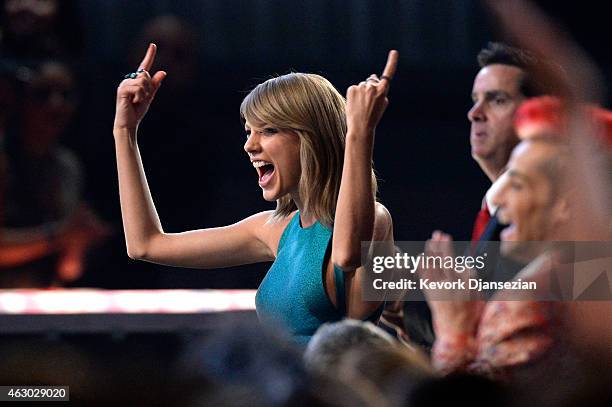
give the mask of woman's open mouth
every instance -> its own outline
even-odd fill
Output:
[[[254,161],[253,164],[257,170],[259,177],[259,186],[263,188],[267,186],[270,182],[274,174],[275,170],[273,164],[263,161]]]

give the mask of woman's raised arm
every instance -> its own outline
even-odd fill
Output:
[[[391,80],[395,72],[399,53],[393,49],[389,54],[386,66],[381,77],[372,74],[367,80],[348,88],[346,112],[347,120],[347,132],[343,172],[336,211],[333,235],[332,256],[334,263],[345,270],[354,270],[361,265],[361,241],[372,241],[375,223],[387,223],[388,227],[391,221],[387,210],[376,210],[372,181],[372,159],[375,129],[388,104],[387,96]],[[378,215],[388,219],[375,219]],[[383,225],[382,229],[388,229]]]
[[[166,75],[165,71],[159,71],[151,77],[148,72],[154,61],[157,46],[151,43],[137,72],[127,77],[118,87],[114,130],[121,208],[128,255],[132,258],[176,266],[207,268],[223,267],[272,260],[274,256],[269,244],[273,229],[266,223],[271,213],[263,212],[230,226],[172,234],[168,234],[164,232],[149,189],[137,143],[137,129]]]

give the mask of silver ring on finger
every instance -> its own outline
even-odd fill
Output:
[[[147,71],[141,68],[137,70],[137,71],[129,73],[124,76],[124,79],[135,79],[141,73],[142,73]]]

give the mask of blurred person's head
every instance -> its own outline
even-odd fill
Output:
[[[590,104],[580,104],[570,107],[564,99],[551,96],[542,96],[525,101],[518,110],[515,117],[515,127],[520,140],[528,140],[542,138],[561,141],[570,144],[573,150],[578,146],[593,144],[597,157],[592,157],[593,161],[602,160],[598,169],[606,175],[612,175],[612,111]],[[580,138],[589,139],[592,143],[583,143]],[[577,179],[572,182],[582,182]]]
[[[52,29],[59,12],[60,1],[56,0],[5,0],[3,6],[3,12],[6,19],[6,29],[18,37],[26,37],[45,32]]]
[[[27,151],[34,154],[42,154],[46,152],[53,146],[64,132],[72,119],[78,103],[76,76],[67,65],[61,62],[53,61],[45,61],[35,69],[30,83],[26,86],[23,105],[23,114],[21,126],[22,136],[21,142]]]
[[[477,57],[480,69],[474,80],[472,91],[473,106],[468,113],[468,118],[471,123],[470,139],[472,156],[477,162],[485,174],[493,181],[501,174],[507,163],[513,148],[519,141],[513,126],[514,113],[520,104],[527,98],[540,94],[544,90],[533,83],[532,72],[538,61],[533,55],[524,50],[519,49],[500,43],[489,43],[487,47],[481,50]]]
[[[345,99],[328,80],[316,74],[292,73],[269,79],[255,87],[244,99],[240,108],[241,116],[244,120],[247,139],[244,148],[252,161],[263,162],[267,164],[257,168],[264,199],[277,202],[275,218],[288,217],[296,208],[294,197],[302,202],[304,210],[326,225],[332,225],[339,191],[344,155],[344,148],[346,132]],[[376,194],[376,178],[372,169],[373,194]]]
[[[307,368],[312,371],[332,373],[336,371],[342,358],[350,351],[358,347],[364,347],[370,349],[379,348],[387,348],[396,346],[394,339],[387,333],[370,322],[348,319],[342,320],[344,321],[323,324],[316,332],[308,344],[304,354],[304,360]]]
[[[536,110],[533,101],[529,101],[522,105],[517,114],[516,129],[522,140],[513,151],[499,187],[492,199],[499,208],[497,214],[501,222],[509,225],[500,233],[502,251],[508,255],[528,260],[538,255],[543,248],[540,242],[562,240],[567,236],[567,226],[570,215],[568,183],[565,183],[570,156],[569,146],[563,136],[564,132],[560,118],[562,113],[556,99],[546,98],[535,98]]]
[[[433,371],[426,355],[416,349],[412,349],[403,346],[388,346],[384,347],[378,346],[362,346],[354,348],[347,352],[339,362],[338,371],[341,378],[347,382],[368,383],[379,393],[385,396],[391,405],[400,405],[417,385],[421,384],[425,380],[433,377]]]
[[[564,103],[560,99],[548,96],[531,99],[522,104],[516,113],[515,123],[516,131],[521,140],[512,153],[507,169],[492,199],[495,205],[499,205],[498,216],[501,221],[510,225],[501,232],[502,250],[508,254],[524,256],[528,259],[538,254],[542,245],[533,242],[564,240],[571,240],[571,234],[568,228],[571,215],[570,201],[572,188],[568,180],[571,155],[570,145],[568,141],[567,114]]]
[[[368,404],[345,384],[311,375],[305,368],[299,351],[289,337],[282,335],[282,330],[274,331],[264,328],[256,319],[254,315],[238,317],[227,315],[210,326],[210,334],[192,341],[179,362],[173,375],[176,379],[171,382],[174,387],[168,386],[167,393],[171,395],[178,391],[180,397],[194,405],[260,406],[363,406]]]
[[[508,225],[501,233],[502,249],[507,255],[520,248],[535,244],[528,242],[563,240],[570,214],[569,207],[567,185],[564,181],[569,157],[569,147],[560,141],[541,138],[535,138],[520,142],[512,153],[503,183],[493,200],[499,209],[497,213],[501,222]],[[527,242],[525,246],[516,242]]]
[[[141,29],[134,42],[129,58],[131,66],[136,66],[140,61],[140,51],[150,43],[154,43],[158,46],[156,56],[152,71],[162,69],[169,73],[164,82],[164,88],[169,89],[171,94],[188,91],[195,89],[202,80],[207,80],[205,74],[198,69],[199,40],[196,32],[190,23],[174,15],[161,15],[148,20]],[[167,98],[169,102],[174,103],[174,99]]]
[[[3,30],[3,40],[12,51],[21,56],[31,57],[56,56],[79,51],[82,39],[76,4],[75,0],[2,0],[0,7]]]

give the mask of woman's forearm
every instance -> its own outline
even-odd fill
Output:
[[[144,258],[147,253],[148,243],[154,235],[164,233],[149,189],[136,140],[136,130],[122,128],[114,130],[120,198],[123,225],[128,255],[133,258]]]
[[[349,130],[346,141],[344,164],[341,183],[335,217],[332,254],[334,263],[344,269],[354,269],[361,265],[361,242],[372,240],[375,215],[375,201],[372,189],[372,174],[373,134],[358,134]]]
[[[335,217],[332,252],[332,261],[345,270],[355,269],[361,265],[361,241],[371,241],[375,222],[375,199],[372,182],[372,160],[375,130],[388,104],[387,96],[390,82],[395,72],[398,58],[397,51],[391,50],[383,74],[379,79],[374,73],[357,85],[350,86],[347,90],[346,117],[347,131],[343,171]]]

